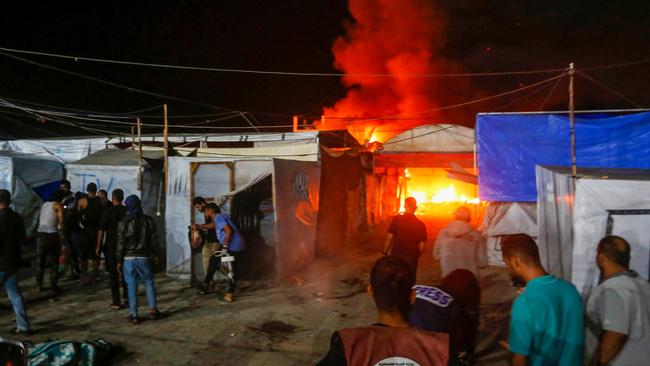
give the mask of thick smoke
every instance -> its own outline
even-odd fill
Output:
[[[333,106],[324,109],[327,127],[347,128],[359,142],[363,143],[374,132],[374,138],[383,141],[413,126],[438,122],[440,116],[436,112],[420,113],[437,108],[440,102],[438,97],[444,92],[438,78],[420,77],[410,77],[406,74],[433,74],[453,71],[456,67],[440,55],[445,39],[445,21],[443,15],[430,0],[349,0],[349,9],[355,21],[345,24],[346,35],[338,38],[332,48],[335,58],[335,67],[344,72],[343,83],[348,89],[347,96]],[[372,120],[373,116],[398,116],[394,119],[386,118]],[[371,120],[365,121],[348,122],[347,117]],[[391,74],[387,77],[370,76],[366,74]]]

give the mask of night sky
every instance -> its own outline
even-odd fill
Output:
[[[179,1],[141,0],[105,2],[13,2],[4,4],[0,17],[0,47],[110,59],[197,66],[284,71],[335,73],[331,46],[337,37],[346,34],[342,22],[350,17],[345,0],[217,1]],[[440,0],[434,3],[446,23],[446,41],[440,45],[442,55],[461,67],[464,72],[484,72],[560,68],[574,61],[578,67],[604,65],[650,58],[650,0],[615,1],[573,0],[557,1]],[[346,94],[339,77],[268,76],[173,70],[79,62],[27,55],[17,55],[36,62],[154,92],[183,98],[218,107],[251,112],[261,125],[289,125],[293,114],[316,116]],[[168,102],[171,115],[220,113],[218,109],[146,96],[42,68],[0,55],[0,97],[59,107],[117,113],[138,110]],[[650,62],[626,68],[590,71],[590,75],[640,105],[650,107]],[[0,107],[0,138],[42,137],[50,135],[88,135],[90,132],[39,121],[23,112]],[[524,93],[445,113],[448,122],[472,126],[476,112],[502,110],[537,110],[551,88],[522,99]],[[473,93],[451,87],[445,104],[467,101],[477,94],[490,95],[533,83],[551,75],[477,77],[469,80]],[[576,81],[576,105],[577,109],[636,108],[633,104],[579,77]],[[566,110],[566,82],[561,82],[545,106],[547,110]],[[245,126],[247,122],[237,118],[212,125]],[[172,119],[171,124],[200,122],[198,118]],[[100,128],[126,132],[126,128],[98,124]],[[156,117],[144,117],[144,123],[161,123]],[[151,116],[161,113],[160,109],[142,113]]]

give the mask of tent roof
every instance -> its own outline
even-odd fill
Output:
[[[405,131],[394,137],[384,143],[382,152],[442,152],[446,153],[473,152],[474,148],[474,129],[462,126],[450,124],[432,124],[418,127]]]
[[[95,165],[118,166],[137,166],[139,163],[139,152],[136,150],[104,149],[72,163],[70,165]],[[160,149],[161,150],[143,150],[143,158],[146,160],[162,160],[164,157],[164,150]]]
[[[61,162],[52,156],[49,156],[29,154],[22,153],[14,151],[0,151],[0,157],[5,157],[13,159],[22,159],[39,160],[43,160],[55,162]]]
[[[579,179],[599,179],[622,180],[650,180],[650,169],[611,168],[590,168],[578,167],[577,171]],[[550,171],[565,175],[571,175],[572,171],[571,167],[549,166],[543,166],[541,167]]]

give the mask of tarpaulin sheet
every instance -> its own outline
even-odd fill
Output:
[[[38,156],[5,151],[0,153],[0,189],[8,189],[12,195],[12,207],[24,218],[27,234],[31,235],[37,223],[41,204],[43,200],[49,199],[52,192],[51,188],[58,189],[59,182],[63,177],[63,164],[50,156]]]
[[[315,258],[316,247],[317,220],[319,208],[320,168],[318,162],[309,162],[274,159],[274,201],[276,216],[276,226],[278,242],[277,249],[276,278],[281,279],[296,272]]]
[[[168,184],[166,195],[165,217],[166,223],[167,274],[171,276],[189,276],[191,267],[190,260],[191,256],[187,233],[187,228],[192,222],[192,199],[202,193],[205,197],[212,198],[221,196],[246,185],[261,175],[267,175],[271,173],[273,168],[272,160],[267,158],[255,158],[247,157],[225,158],[169,157]],[[234,172],[234,182],[230,181],[231,170],[226,163],[231,164]],[[195,211],[195,220],[201,220],[200,216]],[[192,165],[197,167],[192,178]]]
[[[571,160],[570,124],[567,114],[506,114],[500,115],[478,114],[476,128],[478,150],[479,180],[479,198],[488,201],[514,201],[533,202],[537,200],[535,172],[535,165],[570,166]],[[614,168],[650,168],[650,112],[613,116],[577,114],[575,120],[576,154],[577,166],[592,166]]]

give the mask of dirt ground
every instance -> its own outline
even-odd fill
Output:
[[[236,301],[229,304],[220,300],[222,292],[201,297],[186,282],[161,275],[156,278],[159,307],[167,316],[159,321],[145,321],[135,327],[126,321],[128,310],[110,310],[110,296],[106,279],[86,287],[65,280],[61,284],[65,291],[58,302],[49,302],[46,294],[33,293],[34,281],[32,277],[20,281],[27,302],[28,312],[35,334],[27,339],[32,342],[51,340],[81,340],[101,338],[122,345],[125,351],[113,361],[115,365],[313,365],[327,350],[331,333],[340,327],[361,326],[375,322],[374,304],[365,292],[372,263],[378,256],[384,230],[377,230],[358,244],[343,251],[346,255],[339,258],[319,258],[295,276],[278,285],[263,281],[241,283]],[[514,292],[507,284],[507,276],[501,268],[487,268],[481,272],[482,294],[480,340],[477,348],[480,365],[506,365],[506,353],[496,342],[506,339],[509,311]],[[439,269],[431,257],[431,242],[419,263],[418,283],[435,283],[439,278]],[[0,333],[3,337],[16,323],[7,297],[0,297]],[[146,298],[142,288],[139,301],[142,314],[146,313]]]

